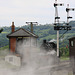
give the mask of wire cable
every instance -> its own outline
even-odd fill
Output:
[[[67,30],[58,38],[60,39],[68,30]]]

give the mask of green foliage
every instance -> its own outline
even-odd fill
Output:
[[[53,39],[56,39],[57,38],[56,33],[57,33],[54,29],[53,25],[47,24],[43,25],[34,26],[34,33],[39,36],[38,41],[40,43],[42,43],[43,39],[47,39],[45,40],[49,41]],[[66,45],[69,45],[69,41],[67,40],[71,37],[74,37],[75,35],[75,21],[71,21],[69,25],[72,26],[72,30],[68,31],[64,36],[64,38],[63,37],[60,39],[65,39],[62,41],[60,40],[60,48],[61,56],[65,56],[63,57],[68,56],[69,56],[69,49],[66,49]],[[6,36],[10,33],[11,33],[11,27],[3,27],[3,31],[4,32],[0,33],[0,47],[4,49],[9,47],[6,45],[9,45],[9,40]],[[23,28],[30,31],[30,26],[21,26],[21,28]],[[60,32],[60,36],[66,31],[61,30]],[[15,27],[15,30],[19,29],[20,27]]]
[[[3,47],[1,47],[0,50],[2,50],[9,49],[9,45]]]
[[[64,56],[66,57],[63,56],[61,57],[60,58],[61,61],[68,60],[69,60],[69,57]]]
[[[67,57],[69,56],[69,48],[63,47],[61,47],[60,50],[60,56]]]
[[[3,29],[2,27],[0,30],[0,34],[3,30]]]

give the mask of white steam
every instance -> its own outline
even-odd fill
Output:
[[[53,39],[48,42],[57,42],[57,40]]]
[[[42,50],[35,45],[34,41],[31,42],[31,44],[29,39],[26,43],[25,40],[21,43],[20,41],[17,45],[17,53],[21,56],[22,60],[21,61],[22,63],[20,67],[15,66],[10,64],[6,62],[5,63],[4,57],[1,56],[0,59],[1,60],[0,63],[0,75],[52,75],[51,69],[53,64],[54,66],[57,62],[58,64],[58,57],[57,59],[55,50],[52,50],[48,52],[43,50]],[[9,54],[9,52],[7,53],[8,52],[4,52],[7,54],[2,53],[5,55]],[[55,74],[53,75],[57,75],[59,74]]]

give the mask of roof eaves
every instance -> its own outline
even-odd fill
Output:
[[[29,34],[37,38],[39,37],[33,33],[30,32],[22,28],[22,29],[28,33]]]
[[[10,35],[20,30],[21,29],[25,31],[26,32],[32,36],[28,36],[28,37],[32,37],[33,36],[37,38],[39,37],[33,33],[30,32],[22,28],[21,28],[13,32],[12,32],[6,36],[8,37],[6,38],[13,37],[19,37],[17,36],[12,36]],[[22,37],[24,37],[23,35]]]
[[[72,37],[67,40],[70,40],[75,39],[75,37]]]

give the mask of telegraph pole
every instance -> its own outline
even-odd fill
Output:
[[[58,13],[57,6],[63,6],[65,4],[59,3],[61,4],[57,3],[57,0],[55,0],[54,6],[55,8],[55,19],[54,23],[55,27],[54,25],[54,30],[57,30],[57,55],[59,58],[59,30],[65,30],[67,31],[63,33],[63,35],[69,30],[71,30],[71,26],[69,26],[69,19],[73,18],[70,16],[69,15],[69,11],[74,11],[75,9],[75,8],[69,8],[69,4],[68,4],[66,9],[67,15],[67,23],[65,23],[65,26],[61,26],[59,22],[60,16],[59,18]]]
[[[55,25],[60,26],[59,23],[59,21],[60,17],[58,15],[58,11],[57,6],[62,6],[65,5],[61,3],[59,4],[58,5],[57,0],[55,0],[54,6],[55,8],[55,21],[54,25],[57,26]],[[57,30],[57,57],[59,57],[59,30]]]
[[[25,23],[30,24],[31,28],[31,32],[33,33],[33,27],[34,23],[35,25],[39,23],[36,22],[27,22]]]

